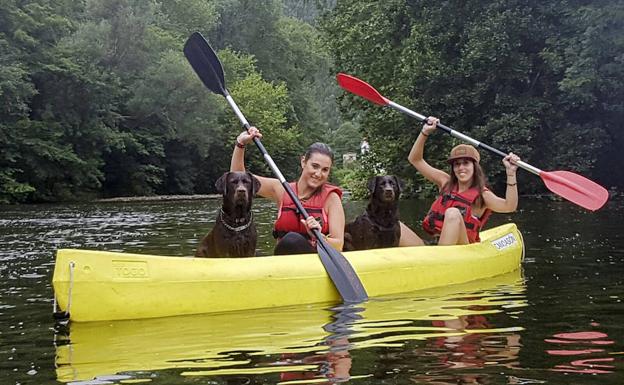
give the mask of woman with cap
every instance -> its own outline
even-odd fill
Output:
[[[441,194],[432,205],[423,222],[423,229],[438,238],[438,245],[452,245],[479,242],[479,232],[492,212],[508,213],[517,210],[518,198],[516,177],[517,163],[521,158],[510,152],[503,160],[507,176],[505,198],[498,197],[486,187],[486,178],[479,163],[480,157],[479,152],[471,145],[461,144],[453,148],[448,159],[451,169],[449,173],[431,166],[423,158],[425,141],[436,130],[439,119],[430,116],[423,126],[408,156],[409,162],[428,180],[436,184]],[[402,224],[402,245],[423,244],[421,240],[406,226]]]

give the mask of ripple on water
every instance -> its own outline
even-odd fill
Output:
[[[249,325],[236,326],[242,317],[219,316],[185,320],[177,320],[148,322],[106,323],[98,328],[70,324],[66,342],[50,332],[51,289],[50,284],[54,250],[58,248],[88,248],[167,255],[188,255],[212,224],[217,212],[212,202],[199,204],[161,205],[64,205],[40,207],[24,206],[0,213],[0,302],[0,330],[4,347],[19,347],[18,352],[10,353],[12,365],[0,367],[0,383],[4,383],[7,370],[10,384],[33,382],[51,384],[61,369],[75,376],[86,371],[86,376],[70,378],[66,383],[90,385],[152,381],[163,384],[195,367],[205,369],[205,383],[224,383],[239,371],[246,377],[259,376],[259,382],[275,382],[276,377],[259,374],[272,366],[316,374],[320,382],[319,368],[329,368],[322,356],[332,350],[321,327],[328,320],[328,313],[306,306],[293,324],[280,324],[288,314],[281,309],[269,309],[264,320],[258,320],[259,312],[251,312]],[[353,360],[352,376],[365,375],[380,368],[376,376],[396,383],[431,382],[438,378],[449,383],[458,383],[468,366],[473,374],[489,371],[492,383],[503,383],[513,379],[528,383],[565,383],[561,374],[544,374],[544,367],[574,373],[576,366],[558,356],[549,356],[546,350],[565,350],[574,344],[553,344],[533,337],[585,331],[580,325],[590,317],[604,322],[604,330],[616,344],[592,346],[611,355],[615,352],[620,321],[623,255],[620,214],[612,210],[589,214],[571,209],[568,203],[522,200],[523,211],[510,216],[494,216],[492,222],[514,220],[522,230],[527,248],[523,266],[530,278],[526,284],[532,296],[528,301],[523,291],[500,287],[485,294],[471,291],[446,297],[438,291],[430,298],[415,294],[407,302],[395,298],[397,306],[370,308],[362,321],[354,323],[348,346]],[[276,210],[261,202],[253,211],[261,234],[258,249],[269,254],[274,244],[270,234]],[[495,372],[509,374],[517,365],[522,367],[518,373],[539,372],[540,379],[507,376],[495,377]],[[538,368],[530,367],[532,362],[521,357],[551,357],[551,362],[536,364]],[[401,216],[407,221],[419,217],[427,204]],[[122,364],[135,364],[124,378],[101,375],[107,373],[126,373]],[[58,352],[67,353],[63,358],[68,360],[56,367],[53,362]],[[461,361],[469,354],[476,358],[474,363]],[[462,346],[474,346],[477,350],[461,351]],[[416,219],[408,223],[416,229],[420,226]],[[161,369],[172,371],[158,379]],[[304,360],[315,362],[308,367],[301,364]],[[25,375],[30,370],[38,371],[33,377]],[[580,346],[588,342],[570,339]],[[586,364],[606,364],[587,360]],[[240,366],[227,366],[239,360]],[[42,364],[31,369],[31,362]],[[485,316],[490,324],[478,320]],[[431,303],[432,298],[438,298],[440,303]],[[179,383],[193,381],[187,377]]]

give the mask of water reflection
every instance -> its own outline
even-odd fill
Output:
[[[356,305],[342,305],[331,308],[333,321],[323,326],[324,331],[330,333],[319,345],[326,347],[325,351],[313,354],[299,353],[285,353],[280,355],[280,362],[290,366],[302,363],[316,365],[315,370],[301,371],[289,371],[280,373],[279,380],[281,384],[306,383],[310,382],[319,383],[336,383],[345,382],[351,379],[352,358],[350,352],[352,346],[349,340],[354,332],[352,326],[363,318],[361,314],[363,308]]]
[[[615,368],[613,364],[616,358],[607,356],[604,347],[614,344],[614,341],[609,338],[607,334],[597,331],[579,331],[581,332],[559,333],[555,334],[550,338],[545,339],[546,343],[553,344],[553,348],[546,351],[549,356],[561,357],[564,361],[569,360],[568,362],[556,364],[550,371],[569,373],[595,374],[612,374]],[[600,326],[596,324],[592,326]]]
[[[464,334],[431,339],[419,353],[433,358],[432,370],[425,374],[416,375],[412,378],[420,381],[433,384],[474,384],[489,383],[486,379],[490,374],[477,370],[490,366],[512,369],[518,368],[519,354],[521,348],[520,335],[512,330],[508,330],[504,332],[498,331],[484,314],[472,314],[459,317],[455,319],[437,323],[448,328],[459,331],[464,331]]]
[[[415,381],[432,382],[466,375],[448,369],[477,369],[486,366],[515,366],[519,349],[518,326],[496,327],[513,323],[511,317],[526,305],[524,282],[519,271],[490,279],[460,285],[417,292],[399,297],[374,299],[360,306],[329,309],[319,305],[155,319],[107,322],[72,323],[67,330],[58,332],[56,354],[57,379],[62,382],[97,381],[112,375],[130,376],[132,380],[149,379],[155,373],[165,372],[168,376],[209,377],[220,383],[253,383],[259,380],[285,384],[302,383],[342,382],[350,379],[368,377],[384,377],[406,364],[402,359],[395,363],[383,354],[388,348],[404,346],[403,351],[421,358],[410,370]]]

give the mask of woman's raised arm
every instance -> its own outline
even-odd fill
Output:
[[[231,160],[230,171],[245,171],[244,157],[246,146],[252,142],[254,137],[262,138],[262,135],[258,129],[252,126],[248,131],[244,131],[237,137]],[[280,203],[284,190],[279,180],[275,178],[271,178],[254,175],[259,180],[261,187],[257,193],[258,195],[272,200],[275,202]]]
[[[408,156],[408,161],[428,180],[434,183],[441,189],[448,181],[450,177],[447,173],[428,164],[424,159],[424,145],[429,135],[430,135],[436,130],[439,119],[430,116],[425,122]]]

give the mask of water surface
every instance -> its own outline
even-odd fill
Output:
[[[192,255],[199,239],[211,228],[220,202],[208,201],[10,206],[0,206],[0,384],[111,384],[134,383],[173,384],[324,383],[330,382],[412,384],[622,384],[624,380],[624,289],[624,244],[620,220],[624,213],[623,201],[613,201],[600,211],[591,214],[568,203],[524,198],[516,214],[492,216],[491,225],[515,221],[524,235],[527,255],[520,271],[486,280],[373,300],[354,309],[329,309],[323,304],[254,311],[145,320],[62,325],[53,322],[51,281],[55,249],[67,247],[181,256]],[[268,201],[257,200],[254,211],[260,234],[259,251],[269,255],[274,243],[269,232],[276,211]],[[428,202],[403,201],[401,208],[401,219],[416,229]],[[365,208],[365,202],[346,202],[347,217],[352,218]]]

